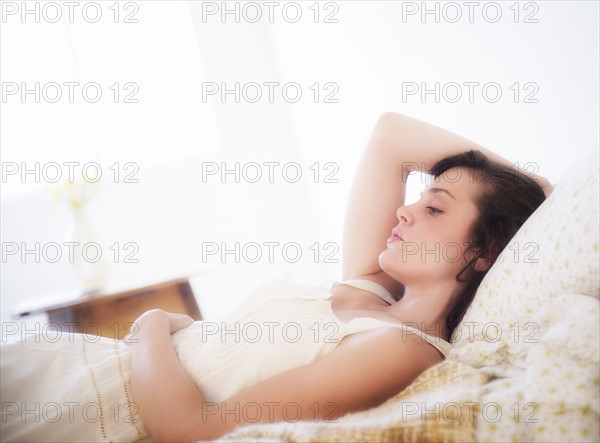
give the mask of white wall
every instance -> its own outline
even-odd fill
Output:
[[[319,3],[319,21],[315,24],[313,2],[298,3],[303,15],[296,24],[281,16],[285,1],[276,10],[271,24],[264,6],[262,20],[249,24],[257,9],[240,2],[240,24],[233,15],[206,15],[217,2],[137,2],[139,27],[126,28],[107,23],[95,28],[89,23],[60,24],[63,36],[52,45],[36,46],[35,32],[55,32],[49,24],[21,23],[6,15],[1,32],[2,81],[67,81],[78,75],[81,81],[126,80],[139,82],[144,100],[134,107],[108,106],[97,108],[81,102],[53,108],[47,104],[2,102],[1,161],[62,161],[82,152],[61,150],[61,145],[86,146],[85,159],[126,159],[140,163],[139,184],[106,184],[89,208],[112,242],[136,242],[140,247],[137,264],[113,263],[111,287],[124,287],[187,273],[202,272],[193,282],[207,317],[220,316],[257,283],[270,277],[285,276],[309,284],[325,284],[339,276],[340,263],[323,263],[324,242],[340,244],[344,209],[353,171],[373,125],[381,111],[393,110],[436,123],[489,147],[519,164],[533,162],[555,183],[575,156],[598,143],[599,106],[598,101],[598,2],[528,2],[479,2],[470,24],[465,2],[443,3],[427,2],[428,9],[440,8],[439,24],[434,15],[408,14],[422,2],[372,2],[350,1]],[[1,242],[63,242],[68,216],[66,206],[53,204],[50,187],[8,180],[2,183]],[[36,263],[8,257],[1,267],[2,320],[6,320],[17,301],[53,292],[77,293],[79,285],[68,263]],[[271,161],[300,164],[304,176],[298,183],[288,183],[278,174],[274,183],[221,183],[214,179],[202,182],[202,161],[235,163]],[[297,263],[289,263],[277,254],[275,263],[202,262],[202,243],[298,242],[305,256]],[[291,104],[276,93],[274,102],[238,103],[214,99],[202,101],[202,82],[234,83],[295,82],[302,88],[302,100]],[[455,103],[429,95],[423,99],[401,93],[409,82],[445,85],[454,81],[462,86],[463,98]],[[465,81],[499,85],[503,95],[496,104],[485,99],[477,86],[472,104],[468,99]],[[313,182],[310,167],[317,161],[322,169],[326,162],[335,163],[337,183]],[[319,263],[314,263],[308,247],[318,241],[321,246]],[[92,44],[91,34],[108,31],[102,44]],[[324,103],[324,94],[335,90],[336,103]],[[536,103],[524,103],[524,94],[535,90]],[[511,86],[520,83],[520,95],[516,104]],[[318,104],[313,99],[315,81],[321,86]],[[459,5],[463,18],[450,24]],[[496,4],[503,16],[492,24]],[[327,13],[338,23],[324,23]],[[538,23],[524,23],[527,14]],[[455,88],[445,89],[453,97]]]

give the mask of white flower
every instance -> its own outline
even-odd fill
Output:
[[[82,173],[81,177],[77,179],[64,181],[57,184],[53,192],[54,197],[57,202],[65,202],[70,209],[75,210],[86,206],[94,195],[98,192],[102,180],[91,181]]]

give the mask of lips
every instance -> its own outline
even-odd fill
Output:
[[[389,243],[397,241],[404,241],[404,240],[399,232],[396,228],[393,228],[391,232],[391,236],[388,238],[387,242]]]

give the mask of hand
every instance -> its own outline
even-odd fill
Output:
[[[517,166],[517,170],[521,173],[532,179],[537,182],[537,183],[542,189],[544,193],[546,198],[550,195],[554,188],[553,187],[549,180],[542,176],[537,174],[530,174],[532,172],[519,166]]]
[[[133,324],[130,329],[130,333],[123,339],[126,344],[134,344],[138,342],[136,335],[148,331],[159,331],[168,328],[169,334],[171,335],[178,331],[187,327],[195,321],[190,316],[183,314],[173,313],[169,313],[160,309],[155,309],[144,312]]]
[[[553,189],[553,187],[549,180],[548,181],[545,177],[539,176],[535,176],[537,177],[534,177],[538,183],[542,188],[547,199]]]
[[[170,334],[174,334],[174,333],[191,325],[195,320],[189,316],[184,314],[174,313],[166,313],[169,318],[169,326]]]

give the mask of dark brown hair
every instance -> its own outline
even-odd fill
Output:
[[[478,258],[485,257],[493,264],[507,244],[527,219],[545,199],[544,192],[538,183],[524,173],[510,166],[491,161],[479,151],[472,150],[440,160],[434,165],[430,172],[436,179],[448,170],[454,168],[466,168],[472,179],[483,185],[481,191],[474,201],[480,215],[470,228],[470,243],[463,255],[474,251],[473,256],[456,276],[456,280],[466,284],[462,293],[457,297],[446,318],[446,334],[449,339],[454,330],[459,324],[472,301],[477,290],[487,271],[476,271],[473,266]]]

